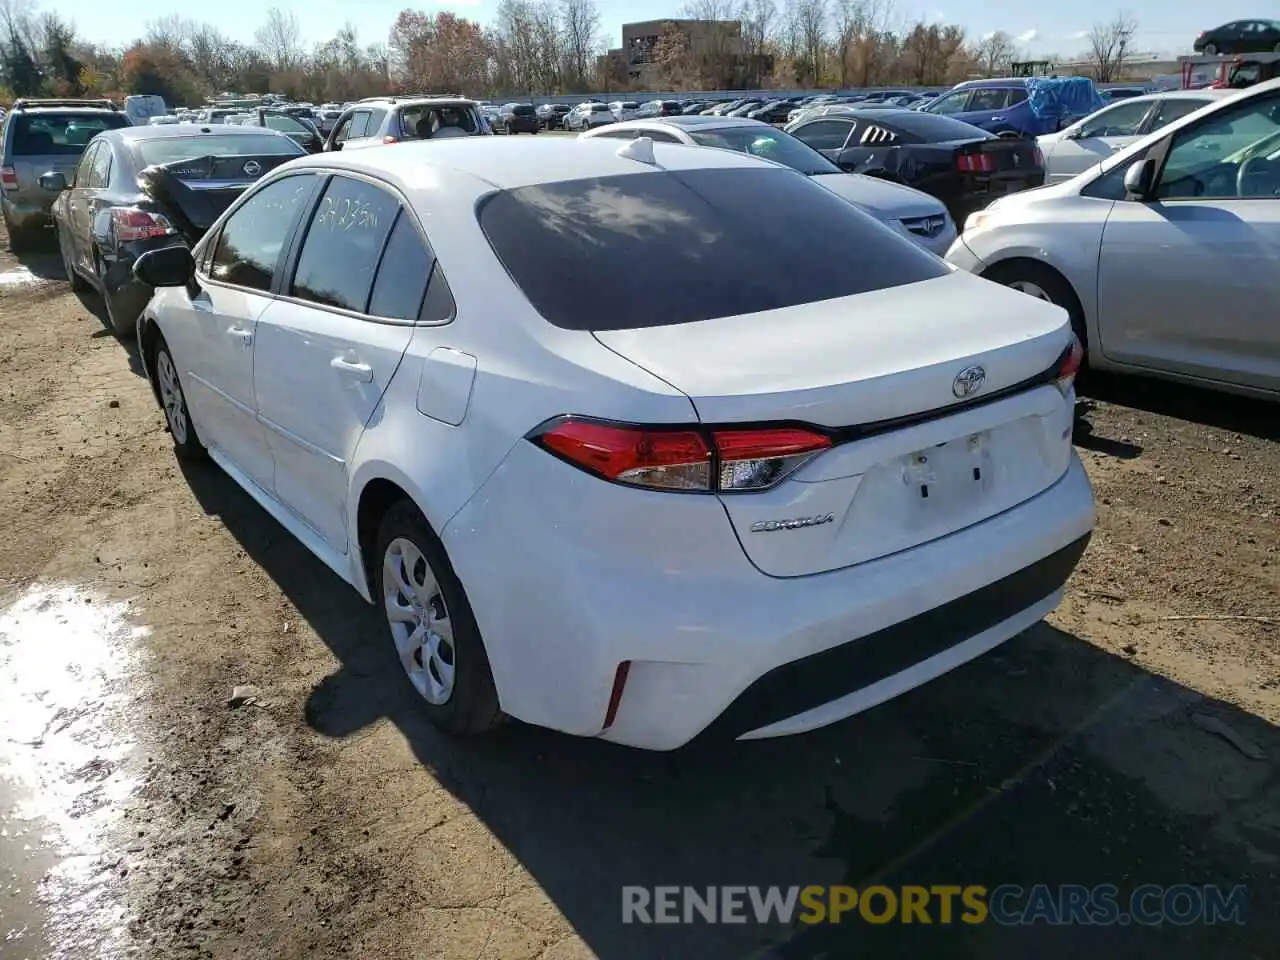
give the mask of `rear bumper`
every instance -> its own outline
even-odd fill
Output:
[[[966,529],[886,557],[827,573],[793,578],[769,577],[750,564],[718,504],[709,498],[632,490],[594,480],[525,443],[518,443],[498,470],[442,531],[442,539],[472,603],[505,711],[526,722],[648,749],[671,750],[702,734],[749,738],[797,733],[840,720],[929,681],[1025,630],[1054,608],[1094,525],[1092,490],[1076,455],[1057,483],[1026,502]],[[603,726],[616,677],[621,663],[630,664],[614,722]]]
[[[9,222],[19,229],[30,229],[53,226],[51,210],[57,195],[53,194],[34,199],[18,196],[0,195],[0,208]]]

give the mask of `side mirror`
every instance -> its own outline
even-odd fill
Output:
[[[1124,178],[1124,184],[1127,194],[1126,199],[1144,202],[1149,199],[1154,186],[1155,160],[1151,157],[1134,162],[1126,171]]]
[[[156,288],[169,287],[186,287],[193,281],[195,274],[195,263],[189,248],[183,245],[174,245],[145,252],[134,262],[132,270],[134,277],[143,284]]]
[[[47,191],[57,193],[67,189],[69,185],[64,174],[60,172],[54,172],[50,171],[43,174],[38,178],[40,186]]]

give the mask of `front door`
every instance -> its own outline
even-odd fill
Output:
[[[197,287],[164,330],[173,352],[196,425],[205,444],[265,491],[271,489],[275,467],[257,412],[253,378],[255,343],[259,320],[272,301],[270,292],[294,228],[320,178],[305,174],[278,179],[257,191],[228,217],[215,241],[206,276],[197,277]]]
[[[1117,201],[1105,227],[1099,261],[1099,313],[1104,353],[1117,360],[1245,386],[1280,390],[1280,213],[1280,92],[1225,110],[1181,130],[1173,139],[1151,203]]]
[[[275,462],[275,497],[338,553],[348,552],[347,510],[348,466],[358,441],[377,408],[411,338],[431,268],[431,259],[413,218],[389,190],[364,180],[334,175],[317,206],[298,253],[296,265],[281,298],[270,306],[258,327],[254,374],[259,413]]]

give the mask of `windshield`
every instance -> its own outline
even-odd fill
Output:
[[[216,134],[186,137],[167,137],[137,142],[135,148],[143,166],[166,164],[203,157],[282,155],[299,156],[306,152],[289,138],[250,133],[228,132]]]
[[[807,175],[815,175],[841,172],[840,168],[814,149],[788,134],[761,125],[761,127],[726,127],[708,130],[690,130],[690,136],[700,145],[731,150],[775,161]]]
[[[79,156],[89,141],[101,131],[129,126],[128,118],[124,114],[101,111],[93,114],[15,114],[10,121],[14,125],[13,140],[13,154],[20,156],[48,155],[59,156]]]

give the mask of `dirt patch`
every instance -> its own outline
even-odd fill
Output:
[[[96,301],[55,282],[0,284],[0,585],[9,596],[35,580],[82,584],[128,600],[149,631],[149,685],[138,693],[137,718],[150,739],[126,836],[104,861],[127,909],[129,938],[143,956],[431,958],[732,957],[771,947],[781,956],[845,955],[867,928],[807,933],[769,927],[622,927],[620,885],[863,882],[879,876],[914,883],[950,873],[953,882],[1246,882],[1255,904],[1275,903],[1280,821],[1274,762],[1280,748],[1280,455],[1273,408],[1146,384],[1098,383],[1077,438],[1098,493],[1099,529],[1058,613],[996,653],[878,710],[810,736],[655,756],[511,725],[484,741],[456,744],[437,735],[417,713],[375,615],[213,467],[180,467],[135,357],[103,329]],[[1262,956],[1274,949],[1276,923],[1263,911],[1244,928],[1113,932],[955,930],[942,947],[898,926],[874,931],[885,955],[1101,955]],[[1206,715],[1265,752],[1260,762],[1205,727]],[[34,276],[57,274],[55,252],[27,259]],[[241,683],[259,688],[251,702],[227,703]],[[0,274],[17,263],[0,252]]]

